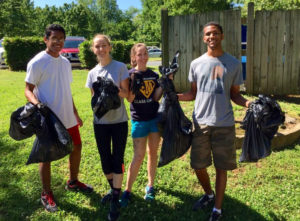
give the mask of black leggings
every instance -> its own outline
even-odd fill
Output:
[[[127,140],[128,132],[128,121],[120,123],[112,124],[94,124],[94,131],[97,145],[100,156],[102,167],[104,174],[109,174],[111,173],[120,174],[124,173],[124,154]],[[112,151],[111,148],[111,140],[112,142]]]

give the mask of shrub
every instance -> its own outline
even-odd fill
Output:
[[[14,71],[26,70],[27,64],[36,54],[46,48],[44,41],[41,37],[6,37],[3,43],[5,50],[5,54],[6,62],[10,69]],[[130,63],[130,50],[134,43],[133,42],[117,41],[113,41],[112,44],[113,45],[112,54],[113,59],[120,61],[124,63]],[[91,50],[91,46],[92,40],[86,41],[80,44],[79,49],[79,57],[81,64],[81,66],[90,69],[94,67],[97,63],[96,57]]]
[[[79,59],[81,63],[81,67],[84,67],[90,69],[94,67],[97,63],[97,61],[96,57],[92,51],[91,48],[92,40],[88,41],[85,41],[79,45]]]
[[[5,37],[4,40],[3,44],[5,49],[5,56],[6,62],[10,69],[14,71],[26,70],[27,64],[30,60],[32,58],[39,52],[45,49],[45,44],[42,38],[40,37]]]

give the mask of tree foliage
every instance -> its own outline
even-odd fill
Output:
[[[131,19],[132,19],[133,14],[137,10],[131,9],[132,13],[122,12],[119,8],[117,4],[116,0],[78,0],[78,4],[79,4],[87,8],[89,11],[90,22],[89,31],[93,35],[96,33],[103,33],[109,35],[113,39],[119,39],[126,40],[131,39],[132,34],[134,27]]]
[[[243,4],[242,11],[242,15],[245,16],[247,15],[248,3],[250,2],[254,2],[254,9],[255,11],[260,10],[285,10],[300,9],[300,1],[298,0],[254,0],[256,1],[250,0],[240,0],[239,3]]]
[[[30,0],[21,0],[17,1],[13,0],[2,0],[0,3],[0,38],[4,36],[4,35],[9,36],[28,35],[32,34],[32,32],[30,24],[32,22],[33,18],[32,13],[34,9],[33,4]]]
[[[60,7],[51,6],[46,6],[42,8],[34,6],[33,0],[0,0],[0,39],[4,36],[41,36],[47,24],[56,23],[63,25],[66,30],[67,35],[79,35],[90,39],[97,33],[103,33],[108,35],[114,40],[131,40],[147,42],[153,41],[156,42],[161,40],[161,8],[168,8],[169,16],[199,13],[220,10],[226,10],[232,8],[234,3],[240,3],[242,7],[242,12],[245,17],[248,3],[254,0],[209,0],[141,0],[142,6],[141,10],[132,7],[125,11],[120,10],[117,4],[116,0],[77,0],[76,3],[66,4]],[[255,10],[269,10],[292,9],[300,8],[300,0],[255,0]]]
[[[165,7],[170,11],[170,15],[179,15],[190,14],[201,13],[211,11],[218,11],[223,10],[230,9],[232,6],[231,2],[226,0],[209,0],[211,1],[203,0],[165,0]]]
[[[160,20],[161,14],[161,9],[163,6],[163,1],[161,0],[141,0],[142,4],[142,9],[141,13],[136,16],[133,20],[133,21],[136,26],[136,28],[133,35],[137,37],[137,40],[144,42],[149,41],[159,41],[161,37],[160,23],[161,19]]]
[[[161,8],[168,8],[169,15],[178,15],[198,13],[219,10],[224,10],[228,9],[232,7],[231,1],[223,0],[212,0],[208,1],[204,0],[141,0],[142,4],[142,10],[140,14],[134,19],[134,23],[137,27],[135,32],[135,36],[141,41],[160,41],[161,35]]]
[[[61,24],[65,29],[67,35],[78,35],[90,38],[97,33],[105,33],[115,40],[128,40],[133,38],[132,35],[135,27],[132,20],[137,11],[137,9],[132,8],[131,11],[125,12],[121,11],[118,7],[116,0],[78,0],[77,4],[73,3],[64,5],[60,7],[50,6],[46,5],[44,8],[38,7],[34,7],[33,0],[0,0],[0,38],[7,36],[41,36],[43,33],[46,26],[53,23]]]

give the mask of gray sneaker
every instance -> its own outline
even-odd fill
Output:
[[[197,201],[196,202],[193,206],[193,210],[195,211],[199,209],[203,209],[208,206],[208,205],[213,203],[215,199],[215,196],[214,191],[213,194],[214,195],[211,199],[207,194],[205,194]]]

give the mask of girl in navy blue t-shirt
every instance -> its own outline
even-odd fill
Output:
[[[157,165],[157,152],[160,140],[160,136],[157,125],[157,113],[159,105],[158,102],[162,95],[162,89],[159,85],[158,81],[159,75],[146,67],[149,58],[147,49],[145,44],[141,43],[136,43],[131,50],[131,64],[133,68],[129,72],[130,78],[134,80],[134,75],[139,74],[143,81],[143,85],[135,95],[131,90],[129,93],[128,101],[131,102],[130,108],[131,114],[131,134],[133,139],[134,153],[133,159],[128,169],[126,188],[121,197],[121,206],[126,207],[131,197],[131,192],[134,181],[135,181],[144,158],[147,146],[148,158],[147,166],[148,174],[148,183],[145,189],[145,200],[154,200],[155,196],[154,186],[154,182]]]

